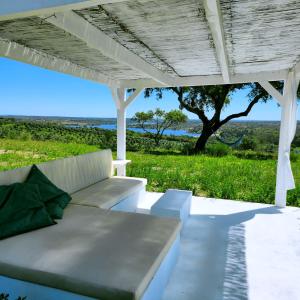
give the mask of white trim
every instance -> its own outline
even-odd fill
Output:
[[[273,81],[284,80],[287,78],[288,70],[279,70],[277,71],[263,72],[248,74],[238,74],[231,76],[231,84],[243,83],[256,82],[264,80]],[[220,75],[211,75],[209,76],[197,76],[173,77],[173,82],[168,86],[172,87],[181,86],[196,86],[217,85],[221,85],[226,84],[222,76]],[[138,79],[136,80],[120,80],[120,87],[127,88],[146,88],[165,87],[167,86],[150,79]]]
[[[42,15],[45,14],[52,14],[57,12],[61,12],[71,10],[77,10],[86,8],[98,5],[103,5],[103,4],[123,2],[129,0],[45,0],[41,1],[35,0],[1,0],[0,7],[0,21],[7,20],[29,17]]]
[[[283,105],[285,103],[285,99],[283,95],[275,88],[272,85],[269,81],[259,81],[259,83],[273,98],[279,102],[279,104]]]
[[[110,86],[118,86],[119,82],[113,79],[107,77],[96,71],[86,68],[80,66],[76,64],[70,62],[47,54],[30,48],[25,47],[17,43],[4,40],[0,40],[0,56],[5,57],[29,64],[41,67],[49,70],[53,70],[59,72],[71,75],[85,79],[93,81]]]
[[[126,99],[125,106],[128,107],[140,94],[143,90],[143,88],[139,88],[137,89]]]
[[[296,73],[296,78],[299,79],[300,79],[300,62],[299,62],[297,63],[296,64],[294,68]]]
[[[173,77],[168,74],[161,71],[145,61],[135,54],[108,36],[107,35],[74,12],[70,11],[65,13],[60,13],[47,19],[46,21],[54,25],[75,36],[86,43],[89,47],[100,51],[104,55],[124,65],[126,65],[144,74],[161,83],[169,85],[173,81]]]
[[[131,163],[131,160],[113,160],[112,163],[113,167],[116,168],[119,166],[127,165],[127,164]]]
[[[227,52],[223,24],[223,20],[219,0],[204,0],[204,5],[206,16],[211,32],[214,41],[215,49],[218,60],[224,81],[226,83],[230,83],[230,72]]]
[[[112,87],[111,89],[112,97],[114,101],[117,108],[118,109],[122,109],[120,108],[124,107],[125,95],[125,89],[123,88]]]

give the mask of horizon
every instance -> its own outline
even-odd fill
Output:
[[[115,117],[92,117],[72,116],[65,116],[51,115],[53,116],[47,115],[1,115],[0,113],[0,118],[37,118],[66,119],[89,119],[93,120],[98,119],[112,119],[117,120],[117,118]],[[268,123],[275,122],[280,122],[280,120],[251,120],[244,120],[234,119],[230,121],[227,123],[237,122],[237,123],[241,122],[245,123],[246,122],[270,122]],[[192,118],[188,118],[188,121],[197,121],[201,122],[201,120],[200,119]],[[126,117],[127,120],[133,118],[131,117]],[[299,124],[300,120],[297,120]]]

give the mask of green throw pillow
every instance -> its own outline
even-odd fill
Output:
[[[26,180],[27,183],[38,184],[40,192],[42,201],[44,202],[47,210],[50,215],[53,219],[61,219],[63,216],[63,209],[67,206],[71,199],[71,196],[62,190],[57,187],[40,171],[36,165],[33,165],[29,174]]]
[[[0,186],[0,239],[23,233],[36,229],[55,224],[55,223],[49,215],[41,198],[38,186],[33,184],[15,183],[15,184],[4,186]]]

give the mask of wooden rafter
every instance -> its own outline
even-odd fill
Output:
[[[46,0],[42,1],[32,0],[1,0],[0,7],[0,21],[7,20],[29,17],[42,15],[45,14],[52,14],[58,12],[87,8],[89,7],[111,3],[123,2],[128,0]]]
[[[173,81],[173,77],[152,66],[137,55],[127,49],[119,43],[114,40],[80,16],[74,12],[70,11],[65,13],[59,13],[51,17],[46,19],[46,21],[54,25],[75,36],[86,43],[89,47],[100,51],[104,55],[118,62],[142,73],[156,81],[165,85],[170,85]]]
[[[204,0],[204,5],[206,17],[210,28],[214,43],[217,57],[219,63],[223,78],[225,83],[230,83],[230,71],[227,52],[226,47],[224,31],[223,25],[222,16],[219,0]]]
[[[261,81],[273,81],[284,80],[287,78],[288,70],[277,70],[279,71],[266,72],[262,72],[250,74],[236,74],[231,77],[231,83],[233,84],[254,82]],[[208,76],[196,76],[174,77],[173,82],[170,86],[194,86],[217,85],[221,85],[226,83],[221,75],[212,75]],[[149,88],[160,87],[164,87],[165,85],[157,83],[156,81],[149,79],[139,79],[135,80],[120,80],[120,86],[126,88],[143,88],[147,87]]]
[[[284,96],[268,81],[260,80],[259,83],[268,93],[282,105],[283,105],[285,100],[284,101]]]
[[[47,54],[24,46],[14,42],[4,41],[6,40],[0,40],[0,56],[9,58],[26,63],[48,69],[82,78],[111,86],[119,86],[119,81],[108,77],[104,75],[97,71],[82,67],[69,61],[52,56]]]
[[[297,63],[296,63],[295,67],[294,67],[296,75],[296,77],[299,81],[300,77],[300,62],[299,62]]]

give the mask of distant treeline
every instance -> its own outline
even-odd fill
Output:
[[[24,140],[53,141],[68,143],[73,143],[95,145],[101,148],[110,148],[116,151],[116,131],[97,128],[84,127],[70,127],[58,122],[35,120],[17,120],[13,118],[0,118],[0,138],[4,138]],[[251,151],[259,152],[259,157],[276,157],[279,137],[279,130],[278,123],[274,122],[241,122],[239,123],[231,123],[225,126],[221,133],[222,139],[231,142],[243,134],[244,136],[242,143],[238,148],[234,149],[237,156],[241,157],[247,155],[242,151],[248,151],[247,158],[255,155],[248,152]],[[164,136],[158,150],[155,145],[154,140],[146,134],[136,133],[138,132],[127,131],[127,149],[130,151],[148,151],[159,150],[176,151],[186,153],[190,153],[195,143],[196,138],[184,136]],[[225,149],[225,144],[222,149],[220,144],[214,136],[209,142],[208,147],[208,151],[215,153],[230,151]],[[292,145],[293,148],[300,148],[300,131],[298,127],[297,133]],[[219,146],[215,149],[212,148],[217,144]]]
[[[4,138],[24,140],[53,141],[68,143],[73,143],[95,145],[101,148],[109,148],[116,150],[117,143],[115,130],[106,130],[98,128],[80,127],[70,127],[51,122],[23,121],[16,120],[12,118],[0,118],[0,138]],[[135,151],[151,149],[155,146],[154,140],[148,137],[144,134],[128,131],[127,134],[127,149],[130,151]],[[181,151],[186,143],[190,142],[192,139],[185,137],[173,137],[166,136],[162,139],[161,148],[170,149]]]

